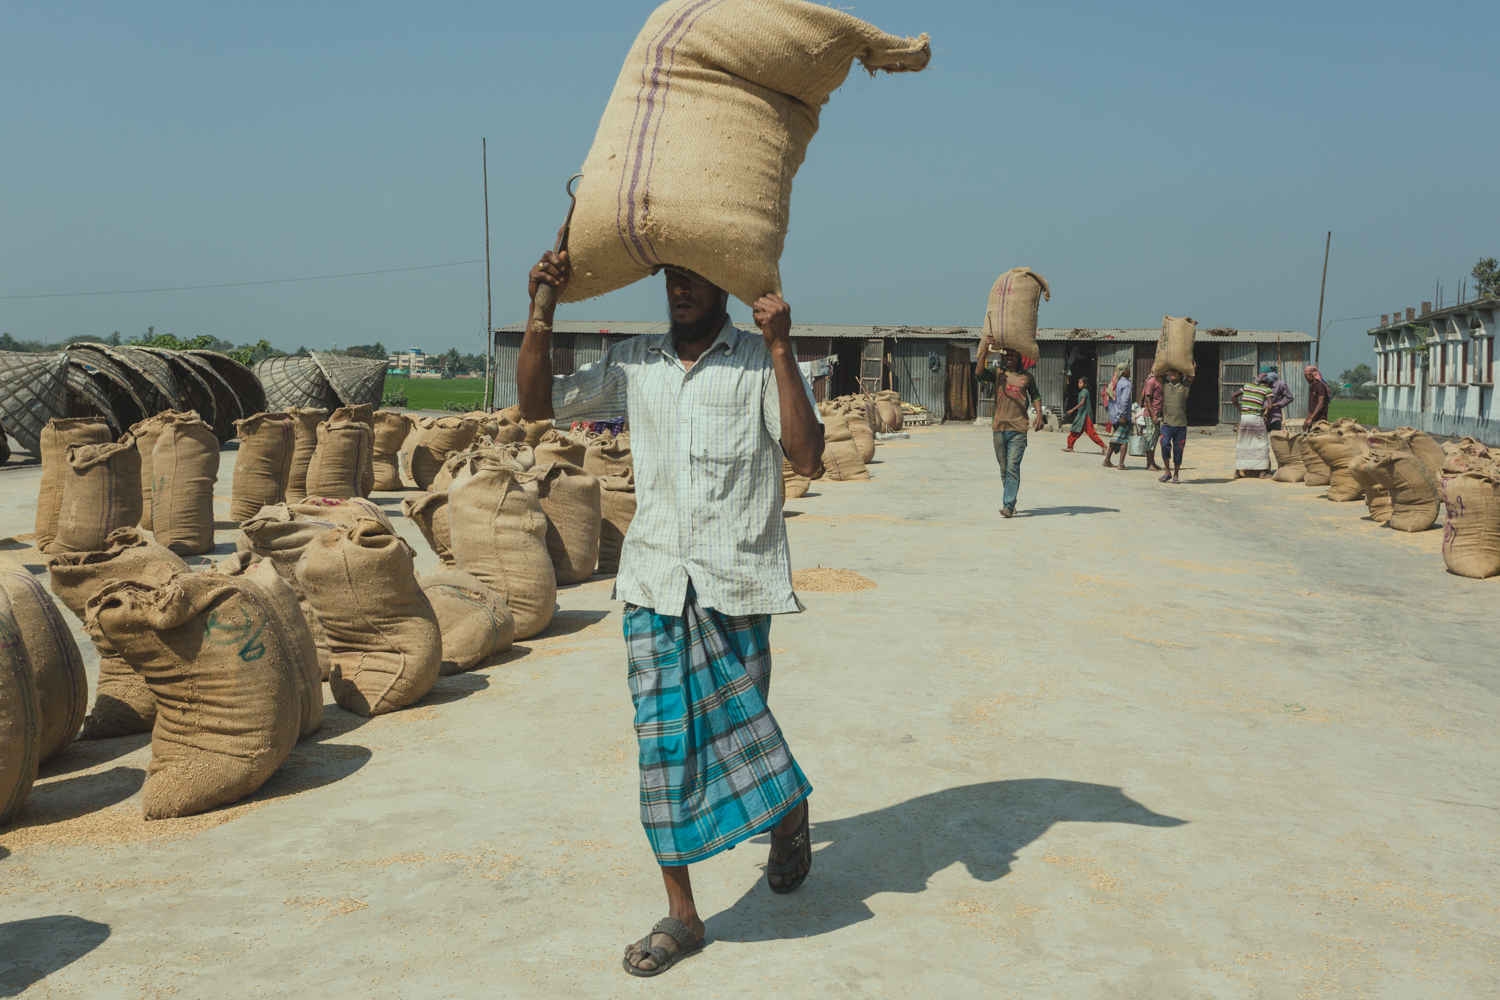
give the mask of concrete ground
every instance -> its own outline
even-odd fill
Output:
[[[484,670],[443,680],[418,707],[366,722],[329,705],[324,725],[252,800],[199,817],[146,824],[139,815],[147,736],[76,745],[46,767],[22,819],[0,833],[0,994],[45,997],[1143,997],[1493,997],[1500,993],[1500,833],[1496,581],[1446,575],[1437,530],[1412,537],[1372,525],[1361,503],[1330,504],[1317,489],[1258,481],[1230,482],[1232,439],[1193,436],[1183,486],[1162,485],[1144,471],[1104,471],[1092,449],[1062,455],[1057,434],[1033,434],[1016,520],[999,519],[999,476],[984,428],[931,428],[880,448],[873,483],[821,483],[786,510],[795,567],[849,567],[880,585],[857,593],[806,593],[807,614],[777,618],[772,704],[811,782],[815,870],[797,895],[773,896],[763,883],[764,837],[696,867],[693,877],[712,943],[656,982],[626,977],[619,954],[666,910],[637,814],[635,756],[619,619],[606,579],[562,590],[555,627]],[[0,472],[0,534],[31,530],[38,471]],[[411,525],[401,524],[428,569],[436,562]],[[46,576],[24,539],[4,545]],[[398,494],[378,497],[396,515]]]

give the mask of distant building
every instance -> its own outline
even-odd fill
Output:
[[[387,373],[407,376],[413,378],[435,378],[440,376],[441,371],[437,364],[438,359],[426,355],[420,348],[414,347],[405,352],[388,355],[387,361]]]
[[[1488,444],[1500,444],[1500,407],[1495,400],[1493,365],[1495,357],[1494,339],[1500,316],[1500,299],[1491,297],[1436,310],[1424,302],[1420,310],[1407,307],[1402,313],[1382,315],[1380,325],[1368,331],[1376,350],[1375,379],[1379,403],[1379,424],[1384,427],[1409,426],[1440,435],[1469,435]]]

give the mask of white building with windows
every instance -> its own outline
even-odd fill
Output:
[[[1370,330],[1376,355],[1375,374],[1379,403],[1379,424],[1383,427],[1410,426],[1438,435],[1469,435],[1489,445],[1500,445],[1500,411],[1494,392],[1495,335],[1500,317],[1500,299],[1492,297],[1435,310],[1424,302],[1421,311],[1409,308],[1402,314],[1382,315],[1380,325]]]

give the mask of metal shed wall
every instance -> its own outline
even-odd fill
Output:
[[[497,410],[518,404],[518,399],[515,382],[518,357],[523,335],[519,333],[496,333],[495,338],[494,375],[494,404]]]
[[[1220,395],[1220,422],[1237,424],[1239,420],[1238,406],[1231,399],[1233,393],[1255,378],[1258,354],[1254,343],[1235,343],[1227,342],[1221,344],[1219,353],[1220,371],[1219,387]]]
[[[1066,343],[1059,341],[1046,341],[1040,343],[1040,358],[1032,372],[1041,395],[1044,408],[1050,411],[1064,409],[1063,395],[1066,381],[1066,373],[1064,361]]]
[[[1302,420],[1307,414],[1308,386],[1303,374],[1306,344],[1276,344],[1260,343],[1258,347],[1259,364],[1278,364],[1281,378],[1293,392],[1293,403],[1283,411],[1284,420],[1288,422],[1293,419]]]
[[[912,338],[896,340],[890,344],[895,387],[904,401],[925,407],[934,420],[941,421],[946,417],[945,397],[947,360],[947,343],[941,340]]]

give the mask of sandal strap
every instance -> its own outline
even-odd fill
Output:
[[[652,946],[648,945],[643,951],[645,956],[653,959],[656,964],[656,971],[660,971],[665,969],[669,963],[671,956],[665,949],[658,946]]]
[[[660,919],[653,928],[652,933],[665,933],[676,941],[680,949],[684,949],[695,943],[697,939],[689,926],[671,916]]]

